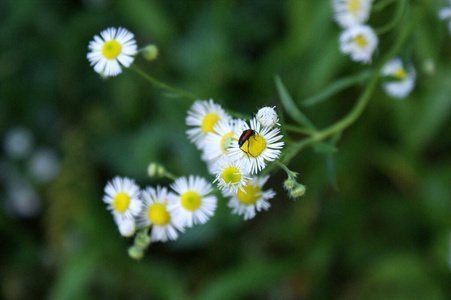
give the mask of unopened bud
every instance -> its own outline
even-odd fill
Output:
[[[151,61],[156,59],[158,55],[158,47],[155,45],[151,44],[141,49],[141,50],[143,57],[147,60]]]
[[[275,110],[275,106],[273,107],[264,107],[259,110],[256,116],[257,119],[263,127],[272,127],[276,125],[276,124],[279,125],[278,122],[279,121],[278,116]]]
[[[134,245],[142,249],[145,249],[150,244],[151,240],[150,236],[147,234],[147,230],[143,230],[138,232],[135,238]]]
[[[130,257],[134,259],[139,260],[144,256],[144,250],[136,246],[132,246],[128,249],[128,253]]]
[[[118,225],[119,230],[122,236],[127,237],[131,237],[135,232],[135,224],[134,220],[124,219],[126,220],[122,220]]]
[[[286,179],[284,183],[284,188],[288,190],[289,191],[296,185],[296,181],[290,178],[288,179]]]
[[[154,177],[158,175],[159,164],[155,163],[150,163],[147,170],[149,178],[150,177]]]
[[[290,196],[296,198],[300,197],[304,195],[306,191],[306,187],[304,185],[297,183],[290,191]]]

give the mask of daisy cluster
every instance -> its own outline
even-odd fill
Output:
[[[268,164],[278,158],[284,144],[281,140],[282,136],[278,127],[278,116],[273,107],[266,107],[259,110],[256,117],[248,121],[240,119],[233,119],[221,106],[211,100],[196,100],[187,113],[186,124],[191,127],[186,133],[191,142],[195,144],[198,149],[202,151],[201,159],[206,162],[209,171],[216,179],[212,182],[217,184],[224,197],[229,198],[228,205],[234,214],[243,215],[245,220],[253,218],[260,210],[267,210],[270,206],[269,200],[275,196],[275,192],[271,189],[264,191],[263,186],[270,177],[258,175]]]
[[[107,209],[110,210],[121,234],[127,237],[133,236],[137,229],[146,228],[150,230],[150,240],[154,242],[159,241],[164,242],[177,239],[180,232],[184,232],[184,228],[191,227],[196,224],[204,224],[213,216],[216,208],[217,200],[215,196],[210,194],[213,189],[211,184],[201,177],[191,175],[187,177],[181,177],[177,179],[170,185],[170,189],[160,186],[141,189],[134,180],[126,177],[114,177],[105,187],[103,200],[107,205]]]
[[[332,4],[336,21],[343,29],[339,39],[341,52],[348,55],[355,61],[365,63],[371,63],[373,54],[377,47],[378,43],[378,38],[371,26],[364,24],[368,21],[370,14],[373,0],[333,0]],[[389,96],[400,99],[406,97],[414,89],[416,75],[415,68],[411,64],[407,67],[405,67],[400,57],[394,57],[381,69],[381,74],[384,78],[384,82],[382,83],[382,87]],[[451,9],[444,9],[440,14],[443,19]],[[451,20],[451,13],[449,15]]]
[[[333,6],[335,20],[343,29],[343,30],[339,38],[341,52],[350,56],[353,61],[365,63],[371,63],[372,56],[378,45],[378,38],[374,31],[370,26],[365,24],[369,17],[373,0],[333,0],[332,4]]]

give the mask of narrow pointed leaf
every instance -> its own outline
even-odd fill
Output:
[[[302,113],[293,100],[283,84],[279,76],[275,75],[275,81],[276,85],[279,95],[281,101],[288,115],[295,121],[301,125],[305,126],[311,129],[315,129],[315,127],[307,117]]]

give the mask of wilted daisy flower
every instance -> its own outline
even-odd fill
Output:
[[[411,92],[414,87],[415,83],[416,73],[414,67],[411,65],[407,71],[404,67],[402,61],[399,57],[395,57],[384,66],[381,71],[384,76],[388,76],[392,77],[395,81],[389,81],[381,83],[383,88],[390,96],[397,98],[404,98]]]
[[[279,124],[278,123],[279,119],[276,111],[275,110],[275,106],[273,107],[264,107],[260,109],[259,110],[256,117],[257,119],[263,127],[272,127],[276,125],[281,125]]]
[[[139,187],[133,180],[126,177],[122,178],[117,175],[112,181],[107,183],[104,190],[105,194],[103,198],[103,201],[108,204],[107,209],[111,211],[115,218],[119,217],[125,219],[131,219],[139,214],[141,210],[142,206],[142,202],[140,198],[139,199],[140,194]]]
[[[348,28],[343,31],[340,36],[340,49],[342,53],[350,55],[352,60],[357,61],[364,63],[372,62],[371,61],[372,56],[378,44],[378,38],[371,27],[364,25],[355,25]]]
[[[152,225],[151,233],[150,237],[152,242],[158,241],[165,242],[168,240],[175,240],[178,236],[177,230],[182,232],[184,231],[183,227],[168,209],[168,206],[171,200],[169,199],[172,193],[168,191],[166,187],[157,186],[157,188],[148,187],[140,193],[144,204],[144,207],[137,219],[137,224],[138,228],[146,227]]]
[[[281,149],[285,143],[281,142],[277,142],[282,138],[279,128],[263,127],[255,118],[250,121],[250,130],[246,122],[239,133],[234,136],[235,140],[229,150],[229,156],[235,159],[239,159],[248,160],[250,167],[250,173],[254,174],[263,169],[266,165],[265,161],[274,161],[280,155],[281,151],[276,149]]]
[[[333,7],[335,19],[340,26],[345,27],[349,27],[356,24],[363,24],[368,20],[372,4],[372,0],[333,0]]]
[[[122,71],[120,64],[127,68],[133,63],[135,54],[137,54],[137,46],[133,34],[124,28],[119,27],[118,29],[111,27],[100,33],[101,37],[97,35],[94,36],[94,41],[90,42],[88,47],[90,51],[87,55],[88,60],[90,61],[91,66],[94,65],[94,70],[98,73],[105,76],[115,76],[121,73]]]
[[[216,173],[216,178],[213,183],[218,181],[218,188],[222,190],[229,190],[235,193],[244,186],[250,178],[249,173],[249,168],[247,160],[233,160],[227,156],[223,156],[214,163],[215,175]]]
[[[451,7],[444,7],[446,8],[442,8],[439,12],[439,18],[443,20],[448,21],[448,27],[450,34],[451,32]],[[451,6],[451,1],[449,1],[449,2]]]
[[[238,133],[241,129],[243,125],[244,121],[240,119],[226,119],[217,122],[214,126],[212,131],[208,133],[205,139],[202,156],[202,160],[209,162],[215,161],[222,156],[228,154],[228,150],[234,140],[233,136]]]
[[[269,200],[275,196],[275,192],[271,189],[264,191],[262,190],[263,186],[269,178],[269,174],[264,177],[259,177],[255,176],[250,179],[246,186],[243,187],[244,191],[238,190],[236,194],[231,191],[225,193],[225,196],[229,196],[231,197],[228,203],[228,207],[232,208],[232,213],[240,215],[244,215],[244,220],[253,218],[256,214],[256,212],[260,212],[262,209],[267,210],[270,206]]]
[[[214,132],[213,128],[218,121],[225,120],[229,121],[230,117],[225,112],[219,104],[215,104],[211,98],[209,101],[202,100],[195,101],[188,112],[188,116],[186,118],[186,124],[189,126],[195,126],[195,127],[186,131],[187,134],[190,140],[196,145],[198,149],[203,149],[204,147],[206,135],[210,132]]]
[[[207,222],[210,217],[214,215],[217,203],[216,197],[212,195],[206,196],[213,190],[211,184],[201,177],[190,175],[188,178],[184,177],[177,178],[170,187],[175,191],[177,195],[172,194],[169,198],[171,199],[171,204],[167,207],[180,222],[184,226],[191,227],[195,224],[203,224]]]

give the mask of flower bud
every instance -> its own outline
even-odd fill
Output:
[[[262,126],[267,127],[272,127],[276,125],[276,124],[279,125],[278,122],[279,121],[278,116],[275,110],[275,106],[273,107],[264,107],[259,110],[256,117]]]
[[[134,245],[142,249],[144,249],[150,244],[151,240],[150,236],[148,235],[146,230],[143,230],[138,232],[135,238]]]
[[[150,163],[148,167],[147,172],[149,177],[154,177],[158,175],[159,164],[155,163]]]
[[[141,51],[143,56],[145,60],[151,61],[156,59],[158,55],[158,47],[155,45],[151,44],[141,49]]]
[[[130,257],[134,259],[139,260],[144,256],[144,250],[136,246],[132,246],[128,249],[128,253]]]
[[[289,191],[296,185],[296,181],[290,178],[289,178],[285,180],[284,184],[284,188],[288,190]]]
[[[304,185],[297,183],[290,191],[290,196],[296,198],[300,197],[304,195],[306,191],[306,187]]]
[[[135,229],[136,229],[134,220],[124,219],[126,220],[122,220],[118,225],[119,230],[121,235],[125,237],[130,237],[135,233]]]

